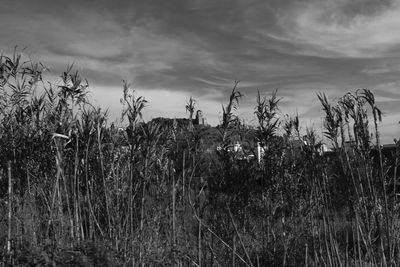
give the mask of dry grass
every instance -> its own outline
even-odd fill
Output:
[[[107,114],[90,104],[86,96],[88,85],[70,66],[63,75],[61,84],[50,84],[42,80],[43,66],[29,61],[24,63],[17,52],[13,57],[0,56],[0,211],[2,215],[0,221],[1,265],[70,265],[211,266],[399,266],[399,223],[396,191],[399,145],[391,158],[380,149],[379,123],[382,115],[370,90],[361,90],[344,95],[337,103],[330,103],[325,95],[318,95],[325,114],[325,136],[332,142],[335,152],[322,156],[320,139],[311,129],[301,138],[298,116],[283,119],[278,116],[278,99],[275,92],[270,98],[258,95],[255,111],[259,124],[256,128],[243,125],[235,113],[242,96],[236,82],[223,111],[222,123],[217,129],[201,125],[192,125],[191,120],[195,110],[195,100],[191,97],[186,106],[191,121],[187,124],[174,120],[161,120],[144,123],[141,116],[147,102],[125,83],[121,101],[128,128],[122,132],[107,122]],[[256,160],[245,160],[239,154],[230,152],[233,144],[240,139],[245,153],[255,152],[251,144],[261,143],[266,151],[260,163]],[[352,149],[344,149],[346,140],[354,143]],[[305,141],[298,147],[299,138]],[[224,148],[217,152],[216,145]],[[374,131],[370,132],[371,121]]]

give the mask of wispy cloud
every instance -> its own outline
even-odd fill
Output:
[[[297,53],[321,56],[332,57],[378,57],[383,55],[390,56],[398,47],[400,43],[400,37],[398,34],[398,28],[400,24],[400,1],[343,1],[345,0],[332,1],[324,0],[326,1],[305,1],[291,7],[279,20],[279,24],[283,30],[282,36],[274,37],[278,40],[295,43],[298,47]]]

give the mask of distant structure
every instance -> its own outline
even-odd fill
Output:
[[[205,117],[204,119],[203,114],[201,110],[197,110],[196,114],[196,118],[194,119],[193,120],[193,125],[203,125],[207,124],[205,122]]]
[[[243,153],[243,149],[242,144],[238,141],[234,144],[233,149],[233,151],[237,153]]]
[[[204,118],[201,110],[198,110],[196,113],[195,119],[185,118],[168,118],[160,117],[154,118],[150,121],[147,123],[156,123],[163,126],[170,127],[174,125],[174,123],[179,128],[184,128],[191,127],[195,125],[203,125],[207,126],[206,119]]]
[[[264,147],[261,146],[260,142],[257,142],[257,159],[259,164],[261,164],[261,160],[263,157],[265,153],[265,151]]]

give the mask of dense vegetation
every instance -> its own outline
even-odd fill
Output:
[[[336,103],[330,103],[323,94],[318,96],[325,114],[325,136],[331,141],[334,151],[328,155],[321,153],[321,140],[313,130],[307,130],[306,136],[301,136],[298,116],[280,118],[278,110],[279,99],[274,92],[269,98],[258,94],[255,105],[256,127],[245,126],[235,114],[242,96],[236,83],[223,109],[220,126],[213,127],[191,123],[197,104],[191,97],[186,106],[190,120],[157,119],[144,123],[141,116],[147,102],[125,83],[123,87],[121,102],[127,127],[122,130],[107,122],[107,113],[91,105],[86,96],[89,84],[70,68],[62,74],[59,85],[43,80],[44,65],[29,61],[25,63],[18,53],[10,57],[0,55],[0,265],[43,266],[121,266],[351,266],[397,266],[400,262],[399,209],[396,194],[399,145],[389,154],[381,152],[378,124],[382,116],[371,91],[365,89],[346,94]],[[261,162],[245,155],[257,155],[257,141],[265,150]],[[243,150],[235,151],[232,146],[239,141]],[[345,141],[351,141],[351,148],[346,149]]]

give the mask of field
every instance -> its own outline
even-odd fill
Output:
[[[258,126],[245,125],[236,114],[242,96],[236,83],[223,108],[220,125],[213,127],[193,121],[197,102],[191,98],[186,104],[188,119],[155,119],[149,122],[141,120],[147,104],[126,82],[122,87],[121,98],[125,127],[121,129],[108,121],[107,113],[92,105],[87,98],[89,84],[70,66],[61,76],[61,84],[53,84],[43,79],[44,65],[23,58],[17,53],[10,57],[1,55],[0,63],[0,266],[293,266],[400,266],[399,209],[397,195],[400,143],[394,144],[390,150],[384,150],[380,144],[379,125],[382,115],[372,92],[366,89],[345,94],[339,101],[331,103],[324,94],[318,95],[324,118],[324,135],[333,149],[328,153],[323,153],[321,139],[311,128],[303,137],[297,116],[279,117],[279,99],[277,91],[270,96],[258,95],[254,105]],[[263,157],[257,161],[257,142],[264,149]],[[238,141],[243,149],[234,151],[233,147]]]

